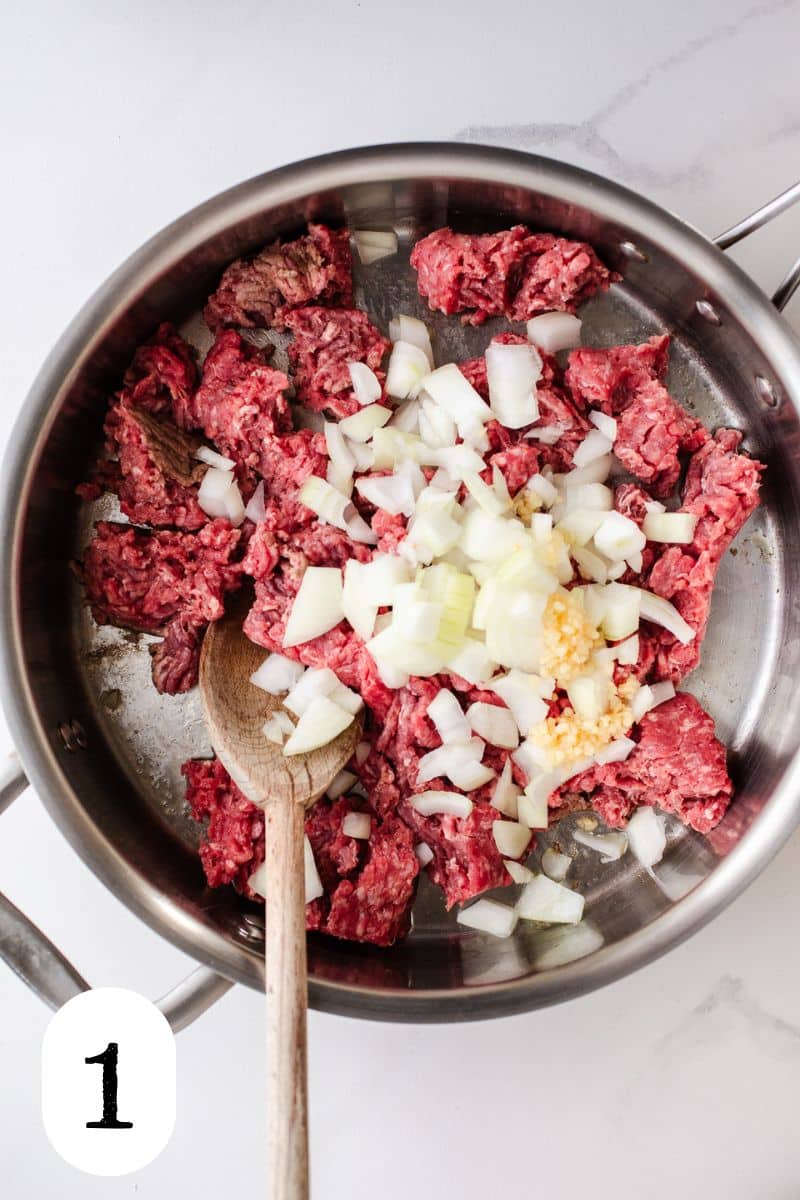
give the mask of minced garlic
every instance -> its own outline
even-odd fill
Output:
[[[549,598],[543,615],[542,636],[541,675],[555,677],[559,685],[563,685],[582,673],[589,662],[593,651],[605,645],[604,639],[585,614],[580,591],[553,593]]]
[[[532,514],[541,509],[542,503],[541,499],[533,491],[527,490],[522,490],[513,498],[512,507],[514,513],[526,527],[530,527]]]
[[[549,767],[553,768],[578,761],[596,754],[610,742],[626,734],[633,724],[633,718],[628,701],[639,685],[632,676],[619,687],[611,690],[608,710],[599,717],[592,720],[579,717],[571,708],[567,708],[557,717],[549,717],[531,730],[529,735],[532,742],[547,753]]]

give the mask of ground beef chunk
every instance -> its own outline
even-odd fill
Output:
[[[674,400],[660,381],[665,373],[669,340],[665,335],[638,346],[625,346],[606,349],[577,349],[570,354],[566,378],[576,404],[585,407],[595,405],[617,417],[617,433],[614,445],[614,454],[629,472],[648,486],[653,495],[664,497],[674,492],[681,470],[680,453],[697,450],[709,437],[703,425]]]
[[[720,822],[731,800],[732,784],[727,772],[725,748],[715,735],[714,722],[692,695],[681,693],[645,715],[633,734],[638,744],[626,761],[593,768],[569,781],[550,798],[551,809],[592,807],[607,824],[615,827],[624,825],[638,805],[656,805],[666,812],[674,813],[689,827],[705,835]]]
[[[186,799],[195,820],[207,822],[199,853],[209,885],[214,888],[231,882],[242,893],[256,899],[247,882],[264,858],[264,815],[261,809],[250,802],[233,782],[222,764],[216,758],[209,760],[189,760],[180,768],[186,780]]]
[[[310,303],[349,305],[352,301],[351,257],[348,230],[332,230],[323,225],[309,224],[307,234],[289,243],[275,243],[267,247],[252,259],[238,259],[227,268],[217,289],[210,298],[204,312],[206,322],[213,331],[230,324],[247,327],[280,328],[291,310]]]
[[[733,430],[720,430],[691,458],[683,491],[683,501],[679,511],[693,513],[699,518],[691,545],[666,545],[659,548],[648,574],[645,586],[672,602],[697,635],[688,645],[681,645],[665,630],[643,623],[642,654],[655,657],[652,678],[678,681],[697,665],[707,622],[715,576],[725,551],[757,505],[762,464],[738,452],[742,434]]]
[[[613,277],[589,246],[544,233],[532,233],[523,225],[499,233],[479,235],[458,234],[447,228],[439,229],[417,242],[411,254],[411,265],[417,272],[418,291],[428,300],[430,308],[449,314],[465,312],[464,320],[479,325],[490,316],[506,315],[511,320],[524,321],[538,312],[550,310],[572,311],[599,289],[608,287]]]
[[[399,545],[406,535],[407,519],[401,514],[391,514],[381,509],[377,509],[371,523],[373,531],[378,537],[377,550],[382,553],[396,553]]]
[[[363,362],[374,371],[382,385],[385,377],[379,366],[390,344],[372,324],[366,314],[358,309],[328,308],[314,306],[297,309],[286,316],[286,325],[295,335],[288,351],[294,374],[294,380],[298,401],[316,411],[326,410],[341,418],[354,414],[360,406],[354,395],[348,363]]]
[[[99,624],[111,624],[151,633],[164,632],[164,644],[156,649],[154,661],[154,680],[159,690],[186,690],[196,682],[197,646],[207,623],[223,615],[225,593],[239,586],[243,568],[235,559],[241,535],[225,521],[212,521],[197,533],[161,531],[150,533],[131,526],[110,522],[99,522],[83,559],[82,576],[92,613]]]
[[[190,398],[196,385],[197,375],[193,350],[177,333],[171,324],[163,323],[152,338],[137,350],[123,380],[122,398],[128,406],[142,408],[152,413],[171,417],[180,427],[186,427],[185,417]]]
[[[638,485],[631,483],[626,483],[618,486],[615,490],[614,506],[616,510],[634,522],[641,527],[648,513],[648,505],[653,502],[652,496]]]

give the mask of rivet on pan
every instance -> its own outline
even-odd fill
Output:
[[[254,942],[263,941],[265,936],[265,928],[263,915],[244,913],[237,927],[237,931],[242,938]]]
[[[758,394],[763,403],[769,407],[774,408],[778,407],[780,400],[771,382],[762,375],[758,374],[755,377],[755,386]]]
[[[716,326],[720,326],[722,322],[716,310],[710,302],[706,300],[698,300],[696,303],[696,309],[699,314],[710,323]]]
[[[625,256],[631,259],[641,262],[648,262],[648,256],[634,243],[630,241],[624,241],[620,243],[620,249]]]
[[[88,744],[85,732],[80,722],[73,718],[62,722],[58,726],[58,732],[65,749],[69,752],[73,753],[80,749],[86,749]]]

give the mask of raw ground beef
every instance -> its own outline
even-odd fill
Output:
[[[465,313],[464,320],[479,325],[490,316],[504,315],[515,321],[524,321],[541,311],[556,310],[571,312],[599,289],[608,287],[614,277],[600,261],[591,246],[545,233],[533,233],[522,224],[500,233],[477,235],[459,234],[448,228],[439,229],[417,242],[411,254],[411,265],[417,272],[417,289],[428,301],[430,308],[448,314]]]
[[[351,256],[348,230],[332,230],[323,225],[309,224],[307,234],[289,243],[273,243],[253,258],[236,260],[224,272],[219,287],[209,299],[204,312],[205,320],[212,330],[231,325],[246,327],[281,328],[290,310],[312,302],[345,305],[352,303]]]
[[[350,811],[370,811],[357,797],[344,797],[334,803],[324,797],[309,812],[304,824],[326,894],[306,907],[306,928],[341,938],[388,946],[408,932],[419,866],[414,850],[412,832],[392,813],[381,816],[371,811],[372,831],[368,841],[343,835],[341,826]],[[210,887],[231,883],[244,894],[256,899],[247,882],[265,858],[265,824],[263,811],[243,795],[218,760],[190,760],[181,768],[187,781],[187,801],[196,820],[206,823],[199,853]]]
[[[132,525],[99,521],[80,570],[95,620],[162,635],[153,649],[153,679],[161,692],[185,691],[196,682],[200,640],[206,624],[222,616],[226,595],[249,577],[255,593],[243,630],[255,643],[314,667],[327,667],[364,698],[366,755],[350,764],[367,796],[318,801],[305,821],[325,893],[306,908],[307,927],[338,937],[387,946],[407,932],[420,867],[414,848],[423,841],[434,856],[425,871],[441,887],[448,907],[511,881],[494,839],[493,781],[470,793],[471,815],[421,817],[411,802],[414,792],[451,787],[446,779],[417,783],[419,759],[441,742],[426,712],[442,686],[452,689],[464,709],[475,702],[503,705],[497,696],[454,676],[410,678],[405,688],[387,689],[362,640],[345,620],[318,638],[284,651],[286,621],[306,568],[368,561],[377,550],[320,521],[297,497],[308,476],[326,477],[329,462],[324,435],[293,426],[286,375],[269,364],[270,347],[257,348],[228,325],[286,327],[294,335],[288,351],[298,401],[339,418],[356,410],[347,362],[366,362],[378,375],[388,344],[363,313],[353,308],[348,234],[311,225],[307,235],[231,265],[205,310],[216,337],[198,375],[193,351],[168,324],[138,350],[106,417],[106,455],[92,481],[78,490],[87,500],[113,489]],[[565,369],[546,353],[537,392],[540,416],[530,429],[510,430],[490,420],[484,479],[498,465],[513,495],[543,467],[564,473],[590,427],[586,410],[598,407],[618,420],[615,454],[638,481],[616,487],[615,507],[641,525],[652,497],[673,492],[688,458],[681,510],[698,515],[695,537],[688,547],[647,542],[638,574],[628,569],[622,581],[647,587],[671,600],[698,634],[685,648],[661,628],[642,622],[637,676],[643,681],[681,678],[698,660],[715,573],[723,554],[757,502],[761,465],[739,453],[740,434],[722,429],[713,438],[664,389],[669,339],[664,335],[637,346],[574,350]],[[475,237],[440,230],[419,242],[412,253],[420,290],[432,306],[478,324],[491,314],[521,320],[546,309],[570,310],[613,278],[589,247],[518,227]],[[682,694],[647,714],[632,734],[638,744],[627,760],[583,772],[550,797],[556,813],[591,805],[611,826],[624,824],[638,804],[657,805],[704,833],[724,815],[733,791],[712,720],[692,697]],[[231,884],[255,900],[247,882],[264,858],[264,815],[236,787],[217,760],[185,763],[189,808],[205,828],[199,855],[211,887]],[[264,518],[237,528],[206,516],[196,498],[205,467],[194,456],[201,439],[232,459],[244,500],[264,481]],[[354,497],[378,538],[377,552],[395,553],[408,521]],[[343,836],[342,821],[353,810],[370,812],[373,826],[369,842]],[[459,365],[482,397],[489,397],[483,356]],[[543,426],[558,426],[562,435],[550,446],[525,435]],[[509,752],[487,745],[483,762],[500,772]],[[569,702],[559,690],[549,713],[558,717]],[[508,331],[493,340],[520,344],[526,339]]]
[[[348,362],[363,362],[374,371],[382,385],[385,377],[379,366],[391,345],[372,324],[366,314],[358,309],[311,306],[297,309],[286,316],[285,325],[295,335],[288,352],[298,401],[315,411],[327,410],[340,418],[352,415],[361,407],[354,396]]]
[[[673,813],[692,829],[705,834],[719,823],[732,798],[732,784],[727,772],[725,747],[715,736],[713,721],[691,694],[682,693],[647,713],[631,734],[638,744],[625,761],[593,768],[572,779],[550,797],[550,806],[559,814],[574,808],[592,807],[610,827],[624,826],[638,805],[656,805],[666,812]]]

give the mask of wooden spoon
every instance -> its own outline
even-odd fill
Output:
[[[266,989],[268,1004],[270,1200],[305,1200],[309,1193],[307,1102],[307,969],[305,932],[304,809],[320,796],[351,757],[362,733],[360,718],[324,747],[305,755],[285,756],[281,747],[269,741],[262,732],[263,723],[280,705],[280,699],[267,695],[248,681],[264,658],[265,652],[243,634],[241,609],[210,625],[201,650],[199,678],[201,696],[210,738],[218,758],[247,797],[264,808],[266,821]]]

